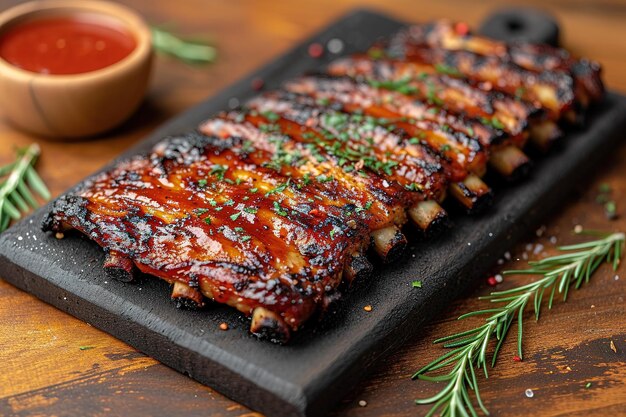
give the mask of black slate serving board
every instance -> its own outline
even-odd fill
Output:
[[[562,146],[537,160],[529,178],[519,183],[498,187],[493,207],[480,216],[467,216],[457,213],[453,216],[454,227],[435,238],[426,240],[414,239],[403,258],[391,265],[378,266],[370,279],[356,284],[333,312],[299,332],[286,347],[258,340],[247,333],[248,323],[237,312],[222,306],[214,306],[202,311],[178,310],[170,301],[168,284],[145,276],[137,285],[108,281],[102,270],[103,254],[97,245],[77,235],[59,241],[39,229],[46,207],[0,235],[0,276],[43,300],[112,334],[162,362],[257,410],[276,416],[321,416],[351,388],[373,363],[385,353],[419,331],[422,324],[443,308],[517,240],[538,224],[544,216],[566,199],[576,184],[588,177],[609,150],[617,146],[626,125],[626,98],[610,93],[605,101],[591,116],[587,128],[567,134]],[[336,37],[345,41],[345,53],[364,49],[379,37],[391,34],[402,26],[400,22],[370,11],[357,11],[341,19],[279,59],[168,123],[123,157],[145,150],[165,136],[187,131],[210,115],[226,107],[232,97],[242,101],[252,95],[249,81],[260,76],[271,89],[287,78],[320,67],[335,55],[316,61],[305,52],[311,42],[324,42]],[[218,330],[218,324],[225,321],[232,329],[226,332]],[[423,288],[411,288],[414,279],[423,280]],[[362,307],[373,305],[373,312],[366,313]]]

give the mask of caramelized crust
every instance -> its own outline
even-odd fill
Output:
[[[605,90],[601,77],[601,66],[596,62],[585,59],[576,59],[565,49],[543,45],[520,42],[506,43],[478,35],[467,33],[465,29],[468,25],[444,19],[431,23],[411,26],[392,39],[391,44],[400,46],[408,43],[416,45],[432,46],[450,50],[463,50],[472,52],[485,56],[495,56],[505,61],[511,62],[525,69],[538,73],[549,71],[565,71],[574,78],[576,86],[576,99],[581,106],[586,107],[591,103],[601,100]]]
[[[574,90],[574,82],[571,76],[565,72],[559,70],[538,73],[527,70],[511,62],[506,61],[494,56],[483,56],[470,51],[460,50],[448,50],[436,47],[429,47],[407,43],[394,42],[389,52],[392,57],[399,58],[412,63],[424,64],[446,69],[448,74],[470,80],[482,88],[488,90],[500,91],[519,98],[547,111],[549,116],[554,120],[559,120],[564,113],[573,108],[575,99]]]
[[[452,181],[461,181],[471,172],[481,175],[486,171],[487,155],[480,142],[498,142],[493,136],[499,134],[490,127],[447,112],[440,107],[413,100],[398,92],[375,88],[369,84],[344,77],[304,76],[286,83],[284,87],[291,92],[310,95],[316,99],[336,103],[346,112],[360,112],[366,115],[387,120],[399,131],[411,138],[415,138],[439,154],[447,176]]]
[[[333,156],[342,168],[358,176],[360,175],[355,167],[371,171],[387,180],[413,192],[410,198],[414,200],[423,198],[441,200],[445,191],[445,177],[438,157],[433,150],[420,142],[395,133],[389,129],[390,121],[360,114],[352,114],[321,105],[312,97],[280,91],[265,94],[250,101],[246,104],[264,114],[275,114],[280,116],[278,123],[295,140],[315,146],[321,154]]]
[[[506,141],[499,140],[497,144],[511,144],[522,148],[528,135],[528,122],[531,117],[537,117],[540,110],[529,104],[502,93],[493,91],[485,91],[468,84],[461,80],[442,74],[443,70],[432,66],[387,59],[373,59],[365,55],[356,55],[351,57],[339,59],[329,65],[329,73],[336,76],[364,77],[369,84],[402,93],[433,105],[437,105],[452,113],[465,115],[483,122],[503,131],[508,136]],[[493,144],[484,142],[483,145],[488,147]]]
[[[199,127],[201,132],[228,140],[239,138],[253,148],[247,155],[257,166],[266,166],[288,179],[301,184],[308,184],[315,187],[326,199],[339,207],[346,207],[346,211],[367,212],[367,216],[359,216],[358,221],[365,222],[370,230],[382,228],[396,224],[400,225],[405,223],[404,207],[408,204],[409,192],[398,185],[386,182],[383,178],[369,172],[363,171],[354,175],[340,167],[332,156],[321,152],[315,147],[311,147],[304,143],[293,140],[290,136],[274,131],[268,134],[267,129],[272,123],[258,114],[231,112],[217,118],[208,120]],[[287,129],[285,120],[280,124]]]
[[[71,228],[81,231],[105,249],[132,260],[139,270],[171,282],[178,281],[201,290],[205,297],[234,306],[248,316],[260,305],[278,315],[290,329],[296,330],[338,287],[349,255],[360,254],[369,242],[368,230],[363,226],[370,216],[369,211],[343,206],[322,189],[318,180],[306,184],[299,178],[287,179],[236,150],[241,140],[216,138],[195,134],[170,139],[158,144],[149,155],[133,158],[98,176],[69,195],[56,202],[44,226],[46,230],[61,231]],[[345,191],[339,188],[335,193],[339,197]]]

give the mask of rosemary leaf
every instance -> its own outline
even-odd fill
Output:
[[[201,42],[182,39],[163,29],[155,26],[151,27],[154,48],[158,51],[183,61],[194,64],[199,63],[210,63],[215,61],[217,54],[216,48]]]
[[[437,339],[434,343],[444,343],[444,348],[452,349],[418,371],[411,378],[429,381],[447,382],[440,392],[429,398],[416,400],[416,404],[434,404],[427,415],[431,416],[440,410],[441,417],[465,416],[478,416],[469,392],[474,391],[476,402],[485,415],[489,414],[480,397],[478,381],[474,369],[482,367],[487,378],[487,349],[492,339],[498,339],[490,363],[494,366],[502,345],[514,320],[517,319],[517,354],[522,359],[523,323],[526,306],[532,301],[535,317],[538,321],[545,290],[550,289],[548,308],[551,308],[557,290],[566,302],[569,287],[579,288],[583,281],[587,282],[601,263],[608,262],[615,271],[619,263],[626,237],[624,233],[593,233],[599,239],[574,245],[563,246],[558,249],[565,253],[534,262],[529,262],[529,268],[524,270],[507,271],[503,273],[521,275],[527,274],[538,276],[536,281],[505,291],[493,292],[488,296],[480,298],[503,306],[495,308],[481,310],[464,314],[459,319],[485,314],[490,314],[482,325],[475,328]],[[446,373],[435,373],[445,368],[452,368]]]
[[[31,209],[37,208],[38,204],[33,194],[38,194],[42,199],[47,200],[51,197],[47,188],[35,170],[34,165],[40,153],[40,149],[38,145],[34,144],[27,148],[17,151],[17,155],[18,159],[14,162],[0,168],[0,233],[9,227],[11,220],[18,220]]]

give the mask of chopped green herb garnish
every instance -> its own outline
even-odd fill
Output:
[[[208,215],[204,220],[204,221],[207,225],[211,225],[211,219]]]
[[[240,217],[241,213],[242,212],[238,212],[238,213],[233,214],[230,216],[231,220],[235,221]]]
[[[398,92],[404,94],[408,95],[417,93],[420,90],[415,86],[410,84],[412,81],[410,77],[406,77],[399,80],[368,80],[369,84],[374,87]]]
[[[606,217],[610,220],[617,218],[617,209],[615,201],[611,200],[610,200],[605,203],[604,208],[605,206]]]
[[[320,175],[316,177],[317,181],[324,183],[332,181],[335,178],[332,176]]]
[[[272,111],[265,111],[267,112],[262,112],[262,114],[265,118],[269,120],[273,123],[279,120],[280,119],[280,115]]]
[[[462,75],[459,70],[451,66],[443,64],[436,64],[435,67],[436,71],[440,73],[448,75],[457,77]]]
[[[200,179],[199,181],[198,179],[198,183],[197,181],[199,187],[202,188],[206,187],[207,183],[208,183],[206,179]]]
[[[280,204],[276,201],[274,201],[273,205],[276,213],[282,216],[286,216],[289,214],[281,208]]]
[[[195,215],[199,216],[208,212],[208,209],[204,208],[198,208],[193,210],[194,214],[197,214]]]
[[[228,169],[228,166],[218,164],[213,166],[210,172],[211,175],[215,175],[219,180],[223,180],[225,174]]]
[[[406,189],[412,191],[421,191],[421,187],[416,183],[411,183],[407,185],[405,185],[405,187]]]
[[[258,209],[254,207],[246,207],[242,210],[245,211],[247,213],[252,214],[256,214],[258,211]]]
[[[612,191],[610,184],[606,183],[601,183],[599,186],[598,191],[601,193],[611,193]]]
[[[93,349],[96,347],[94,346],[80,346],[79,348],[81,351]]]
[[[420,280],[414,280],[411,285],[412,285],[413,288],[421,288],[422,286],[422,281]]]
[[[376,60],[385,57],[385,52],[383,49],[379,48],[370,48],[367,53],[370,58]]]
[[[233,206],[235,203],[235,201],[231,199],[228,200],[223,203],[224,206]]]
[[[245,236],[241,236],[239,240],[242,242],[245,242],[250,240],[251,238],[251,236],[247,235],[243,235]]]
[[[289,186],[291,179],[287,179],[289,180],[287,182],[282,184],[267,192],[265,194],[266,197],[273,194],[277,193],[281,193]]]

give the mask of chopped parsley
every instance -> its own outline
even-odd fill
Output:
[[[405,185],[405,188],[410,191],[421,191],[421,187],[416,183],[411,183],[407,185]]]
[[[242,212],[238,212],[238,213],[233,214],[230,216],[231,220],[235,221],[240,217],[241,213]]]
[[[413,280],[411,284],[413,288],[422,288],[422,281],[420,280]]]
[[[206,179],[199,179],[197,183],[200,188],[205,188],[208,182]]]
[[[223,180],[225,174],[228,169],[228,166],[216,164],[212,168],[210,172],[211,175],[215,175],[219,180]]]
[[[418,93],[419,89],[415,86],[411,84],[411,77],[407,77],[397,80],[368,80],[368,82],[372,87],[381,88],[397,92],[408,95]]]
[[[280,118],[280,116],[276,113],[272,111],[265,111],[267,112],[262,112],[262,115],[267,119],[273,123],[279,120]]]
[[[462,75],[459,70],[451,66],[444,64],[440,64],[440,63],[435,65],[435,68],[438,73],[444,74],[457,77]]]
[[[273,205],[276,213],[282,216],[287,216],[288,214],[288,212],[282,209],[282,208],[278,202],[276,201],[274,201]]]
[[[273,194],[277,193],[281,193],[289,186],[291,179],[288,179],[288,181],[272,189],[265,193],[265,195],[266,197]]]
[[[256,214],[258,211],[258,209],[254,207],[246,207],[242,210],[245,212],[251,214]]]
[[[321,182],[319,183],[324,183],[332,181],[334,178],[335,177],[331,176],[324,175],[323,174],[316,177],[317,181]]]

